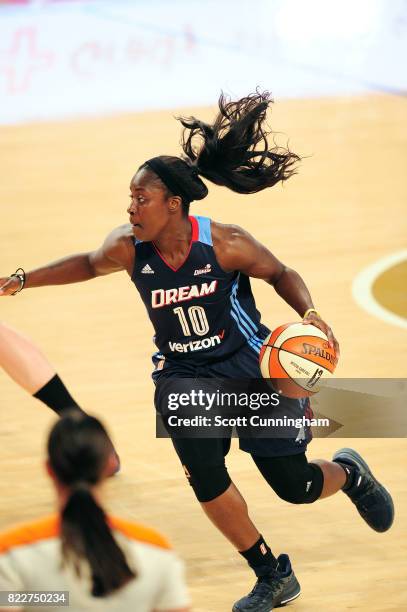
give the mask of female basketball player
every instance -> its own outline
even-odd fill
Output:
[[[102,484],[111,468],[109,464],[112,458],[110,440],[102,424],[95,418],[76,411],[65,414],[53,427],[48,438],[47,470],[54,484],[57,496],[58,514],[16,528],[0,535],[0,590],[19,591],[69,591],[69,608],[82,611],[98,609],[127,612],[134,609],[140,612],[187,612],[189,608],[182,566],[164,538],[152,529],[113,517],[106,516],[100,501]],[[51,609],[58,609],[58,600],[55,604]]]
[[[201,177],[239,193],[252,194],[293,176],[298,156],[288,150],[270,147],[265,122],[266,112],[271,102],[269,93],[256,93],[234,102],[220,97],[218,115],[212,125],[194,118],[184,119],[183,159],[164,155],[145,161],[132,178],[130,186],[129,224],[113,230],[99,249],[89,253],[73,255],[21,276],[0,279],[0,294],[8,295],[26,287],[77,282],[125,269],[139,291],[155,329],[158,352],[155,356],[156,408],[166,420],[169,394],[185,384],[185,392],[190,392],[195,378],[260,378],[258,355],[263,340],[270,331],[261,323],[250,287],[249,277],[264,279],[303,319],[304,324],[313,324],[327,334],[331,346],[338,347],[332,331],[315,310],[308,289],[299,274],[283,264],[264,246],[239,227],[219,223],[203,217],[189,216],[190,202],[206,197],[208,190]],[[174,437],[172,441],[191,485],[203,509],[215,525],[245,558],[258,578],[253,591],[233,605],[236,612],[266,612],[299,596],[300,589],[286,554],[275,557],[249,517],[246,502],[230,479],[224,460],[230,446],[230,438],[191,439]],[[291,503],[312,503],[343,489],[356,505],[359,512],[373,529],[385,532],[393,523],[393,507],[390,495],[374,478],[366,464],[355,451],[344,449],[336,453],[334,461],[316,460],[308,462],[305,453],[311,432],[293,439],[240,439],[240,448],[250,454],[263,476],[280,497]],[[298,400],[297,413],[303,415],[308,405]]]

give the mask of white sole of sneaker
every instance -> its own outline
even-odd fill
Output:
[[[300,596],[301,592],[301,589],[299,592],[292,597],[284,600],[277,606],[275,607],[281,607],[292,601],[296,599]]]

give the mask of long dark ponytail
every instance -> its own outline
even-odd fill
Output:
[[[112,445],[108,435],[102,424],[96,418],[77,412],[71,412],[62,417],[53,427],[48,440],[48,453],[50,465],[58,481],[70,489],[70,495],[61,515],[61,528],[62,550],[64,561],[72,563],[77,573],[80,574],[80,561],[86,560],[90,567],[92,579],[92,595],[99,597],[107,595],[124,585],[136,575],[128,565],[124,554],[116,542],[109,527],[105,513],[93,496],[90,487],[101,481],[109,455],[112,451]]]
[[[139,170],[146,169],[152,173],[152,180],[159,183],[162,188],[166,189],[166,197],[177,194],[182,200],[184,212],[188,213],[190,202],[203,199],[208,194],[208,190],[201,176],[220,186],[225,186],[236,192],[244,194],[255,193],[289,178],[296,173],[296,165],[300,157],[288,149],[269,143],[271,131],[267,126],[266,121],[267,110],[273,101],[269,92],[256,92],[236,101],[231,101],[223,94],[218,98],[219,112],[211,125],[194,117],[178,118],[184,127],[181,142],[184,158],[162,155],[151,159],[140,166]]]
[[[269,92],[257,92],[232,102],[223,93],[218,100],[219,112],[213,124],[208,124],[194,117],[186,118],[179,118],[184,128],[181,144],[188,161],[197,168],[200,175],[219,185],[225,186],[239,193],[248,194],[257,192],[289,178],[296,173],[296,163],[300,160],[299,156],[289,150],[274,145],[270,147],[269,138],[271,132],[265,124],[267,110],[273,101]]]

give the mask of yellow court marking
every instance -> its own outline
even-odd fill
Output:
[[[353,283],[353,296],[357,303],[371,314],[389,323],[407,329],[407,300],[406,296],[407,264],[407,249],[383,258],[364,269],[357,275]]]
[[[377,301],[385,308],[391,311],[397,315],[407,320],[407,259],[398,264],[394,265],[377,277],[372,286],[372,294]]]

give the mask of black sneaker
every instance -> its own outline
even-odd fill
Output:
[[[374,477],[367,464],[355,450],[348,448],[342,448],[334,454],[333,461],[354,467],[358,470],[354,482],[350,488],[344,491],[355,505],[359,513],[371,528],[378,532],[384,532],[391,528],[394,518],[394,507],[392,498],[388,491]]]
[[[258,578],[253,590],[246,596],[237,601],[233,607],[232,612],[270,612],[274,608],[285,604],[295,599],[300,595],[301,589],[293,571],[291,565],[288,555],[282,553],[278,558],[278,570],[274,570],[266,576]]]

